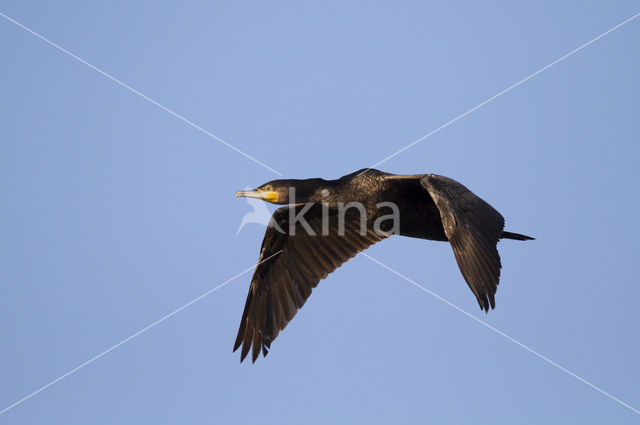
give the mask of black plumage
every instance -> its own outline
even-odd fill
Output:
[[[528,236],[503,231],[504,219],[496,210],[461,184],[449,178],[432,174],[412,175],[394,175],[367,168],[335,180],[312,179],[300,180],[279,180],[268,182],[254,190],[238,192],[235,196],[246,196],[286,205],[276,210],[266,231],[262,245],[258,265],[253,275],[234,349],[241,348],[241,361],[252,349],[252,361],[256,360],[261,351],[266,357],[271,344],[305,302],[318,282],[346,261],[371,245],[393,234],[439,241],[449,241],[462,274],[483,309],[495,308],[495,295],[499,281],[501,264],[496,245],[501,238],[524,240],[534,239]],[[390,219],[395,209],[397,220]]]

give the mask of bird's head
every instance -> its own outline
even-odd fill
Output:
[[[322,192],[324,180],[320,179],[306,179],[302,180],[292,179],[270,181],[252,190],[242,191],[236,192],[235,197],[247,197],[260,199],[271,203],[283,205],[292,203],[313,201],[321,199],[320,193]]]
[[[235,197],[246,197],[259,199],[276,204],[288,204],[290,187],[295,187],[290,184],[291,180],[275,180],[266,183],[253,190],[241,191],[236,192]]]

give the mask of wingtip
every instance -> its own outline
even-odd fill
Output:
[[[495,301],[494,297],[489,299],[482,300],[478,299],[478,300],[481,311],[483,311],[486,315],[491,310],[495,310]]]
[[[239,333],[234,344],[233,348],[233,352],[237,351],[241,346],[243,341],[242,337],[241,339],[241,334]]]
[[[241,351],[240,359],[240,363],[242,363],[245,359],[247,355],[246,353],[242,352]]]

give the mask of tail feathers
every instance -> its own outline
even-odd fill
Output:
[[[535,240],[535,238],[528,236],[516,233],[508,232],[504,231],[502,234],[501,238],[504,239],[509,239],[525,241],[526,240]]]

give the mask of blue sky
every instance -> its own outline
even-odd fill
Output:
[[[262,3],[256,2],[31,2],[4,0],[0,11],[291,178],[336,178],[376,162],[639,12],[637,2],[387,2]],[[233,198],[234,191],[269,181],[277,176],[1,17],[0,44],[2,50],[0,120],[0,282],[0,410],[25,396],[256,263],[264,228],[252,223],[235,235],[248,203]],[[0,423],[40,424],[185,423],[475,423],[637,423],[640,416],[408,283],[361,255],[347,263],[319,285],[311,298],[273,345],[270,355],[252,365],[231,352],[251,275],[243,276],[0,416]],[[372,247],[367,253],[634,407],[640,408],[638,281],[639,132],[640,21],[636,19],[377,168],[393,173],[439,173],[459,180],[505,215],[508,230],[536,236],[536,242],[503,241],[499,246],[504,268],[495,311],[481,313],[446,244],[398,237]]]

